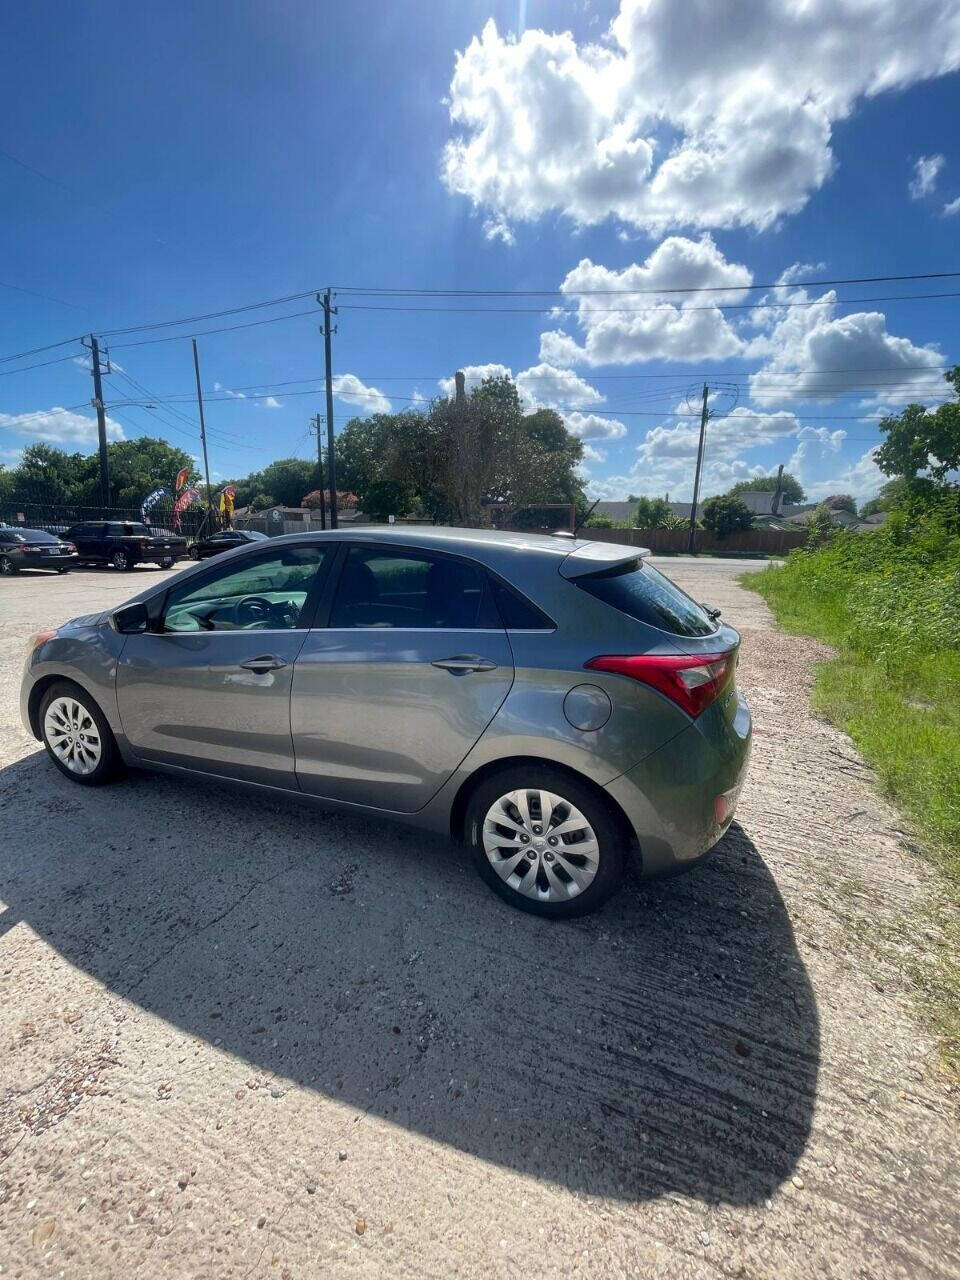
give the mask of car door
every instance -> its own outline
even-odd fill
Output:
[[[311,629],[295,663],[291,704],[291,722],[298,780],[303,790],[322,797],[400,812],[416,812],[431,799],[475,744],[505,699],[514,677],[512,653],[491,596],[486,573],[477,563],[433,552],[373,544],[356,544],[343,548],[335,591],[328,591],[327,625]]]
[[[123,730],[135,753],[145,761],[179,766],[269,785],[296,788],[289,713],[292,673],[325,568],[334,550],[314,544],[289,544],[216,565],[172,588],[165,597],[160,617],[151,631],[127,637],[117,666],[117,700]]]
[[[102,539],[103,524],[94,522],[81,524],[69,530],[67,534],[68,540],[75,544],[81,559],[90,559],[97,558],[100,553],[98,547]]]

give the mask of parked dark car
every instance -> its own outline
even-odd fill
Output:
[[[7,576],[18,572],[22,569],[39,569],[65,573],[78,562],[75,546],[70,542],[41,530],[4,526],[0,530],[0,575]]]
[[[231,529],[214,533],[197,540],[190,549],[191,558],[202,560],[231,549],[262,541],[267,541],[267,534],[250,530],[235,530]]]
[[[172,566],[176,560],[187,556],[186,540],[173,533],[157,533],[141,523],[113,521],[88,521],[72,526],[67,532],[67,538],[76,545],[79,562],[87,564],[112,564],[116,569],[129,570],[139,563],[155,563],[165,568]]]
[[[283,803],[294,797],[464,838],[485,881],[511,904],[545,916],[573,916],[596,908],[619,884],[629,857],[649,876],[690,866],[719,840],[732,820],[749,753],[752,719],[735,683],[740,637],[656,570],[636,548],[578,539],[469,530],[388,527],[289,535],[242,547],[149,587],[124,607],[78,619],[37,636],[24,673],[20,705],[24,722],[66,777],[88,786],[108,782],[124,764],[245,783]]]

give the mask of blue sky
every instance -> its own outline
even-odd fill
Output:
[[[871,457],[879,412],[941,395],[941,367],[960,359],[960,298],[908,300],[902,295],[960,292],[960,279],[815,288],[797,281],[960,270],[960,154],[955,127],[960,99],[960,18],[956,1],[814,0],[800,18],[787,0],[589,3],[256,4],[86,4],[26,8],[0,54],[7,103],[0,139],[1,355],[80,335],[213,311],[324,286],[566,291],[555,297],[384,300],[339,292],[337,426],[356,413],[429,399],[456,367],[510,369],[529,403],[555,404],[586,443],[588,491],[599,496],[690,491],[695,431],[690,413],[704,377],[715,390],[707,456],[706,492],[784,461],[817,497],[844,489],[866,498],[881,482]],[[285,454],[312,455],[307,419],[322,408],[319,315],[200,336],[214,476],[236,476]],[[197,453],[190,334],[309,308],[304,301],[227,319],[111,337],[118,372],[105,383],[112,435],[158,434]],[[0,365],[0,460],[8,465],[37,438],[88,452],[96,440],[89,377],[78,343]],[[360,309],[362,304],[475,308],[451,312]],[[743,292],[736,285],[781,282],[775,290]],[[711,294],[669,293],[708,284]]]

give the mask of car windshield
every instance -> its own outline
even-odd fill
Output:
[[[718,628],[713,618],[694,600],[646,561],[636,559],[606,571],[576,579],[576,584],[592,595],[634,618],[658,629],[685,636],[705,636],[714,634]]]

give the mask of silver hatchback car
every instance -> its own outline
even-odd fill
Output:
[[[83,784],[103,784],[130,766],[221,778],[351,811],[388,816],[466,840],[482,878],[512,905],[546,916],[573,916],[595,909],[618,885],[630,854],[650,876],[688,866],[712,847],[730,824],[748,759],[752,721],[735,682],[739,636],[657,571],[636,548],[573,538],[449,529],[371,527],[282,537],[232,551],[156,584],[117,610],[79,618],[37,637],[24,669],[21,704],[24,722],[66,777]]]

